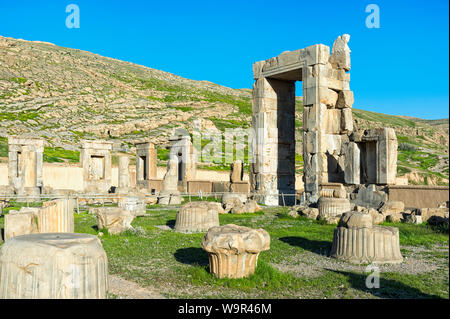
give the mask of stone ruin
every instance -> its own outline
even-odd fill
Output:
[[[178,174],[179,162],[175,159],[170,159],[167,163],[167,171],[164,177],[162,184],[162,189],[159,194],[158,201],[159,204],[168,205],[174,205],[181,204],[182,199],[179,192],[178,187],[178,180],[179,182]]]
[[[176,134],[169,138],[170,148],[170,154],[169,156],[171,160],[175,159],[177,162],[177,170],[178,182],[179,190],[183,192],[188,192],[188,181],[196,179],[197,151],[191,141],[190,135],[186,134],[184,131],[183,134]]]
[[[153,143],[147,142],[140,142],[135,144],[136,146],[136,186],[150,190],[151,190],[151,180],[155,179],[157,175],[157,152],[155,148]]]
[[[403,260],[400,250],[399,237],[399,228],[373,225],[372,215],[361,212],[348,212],[343,214],[337,227],[334,232],[333,242],[331,252],[332,257],[358,264],[365,263],[369,264],[372,263],[382,264],[389,263],[401,263]]]
[[[9,185],[18,196],[38,196],[41,194],[43,185],[43,162],[44,140],[40,138],[22,137],[9,137],[8,142],[8,165]]]
[[[255,82],[253,88],[253,116],[252,125],[256,134],[254,154],[255,159],[251,167],[250,181],[252,193],[259,202],[269,205],[278,205],[280,201],[280,193],[295,195],[295,81],[303,81],[303,129],[304,191],[302,199],[304,203],[317,203],[322,185],[329,183],[340,183],[348,185],[365,184],[390,184],[395,182],[396,173],[397,141],[394,130],[389,128],[366,130],[359,130],[354,127],[351,109],[354,101],[353,93],[350,89],[350,50],[347,44],[351,36],[344,34],[335,40],[331,52],[328,46],[319,44],[295,51],[287,51],[274,58],[254,63],[253,70]],[[286,203],[293,204],[294,197],[286,197]]]
[[[210,272],[218,278],[238,278],[247,277],[254,274],[257,264],[257,260],[260,252],[265,251],[270,249],[270,237],[266,230],[260,229],[253,229],[248,227],[229,224],[228,225],[211,227],[202,239],[202,248],[208,252]]]
[[[196,202],[191,202],[184,204],[178,212],[176,216],[176,220],[174,230],[178,232],[188,233],[199,232],[204,232],[208,231],[212,227],[219,226],[219,213],[224,213],[223,209],[220,203],[204,201],[198,201]]]
[[[96,194],[101,193],[106,193],[111,189],[112,183],[112,167],[111,158],[112,142],[102,141],[96,140],[98,141],[83,141],[80,154],[80,160],[83,170],[84,190],[88,193],[92,193]]]
[[[98,238],[94,235],[74,233],[44,233],[19,236],[8,241],[0,248],[0,299],[102,299],[106,298],[108,286],[108,265],[107,256]]]
[[[75,204],[73,199],[59,199],[43,202],[42,207],[23,207],[18,211],[12,210],[4,216],[4,235],[5,241],[17,236],[38,233],[69,233],[74,231],[74,210]]]

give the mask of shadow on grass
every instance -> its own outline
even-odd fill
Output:
[[[170,220],[169,219],[166,223],[166,226],[171,227],[169,228],[174,229],[175,224],[176,220],[174,219]]]
[[[323,241],[311,240],[301,237],[282,237],[278,239],[283,242],[293,246],[297,246],[309,251],[322,255],[329,255],[329,254],[331,250],[332,243],[328,241]]]
[[[357,274],[355,273],[328,269],[326,270],[347,277],[348,281],[353,288],[372,294],[377,297],[382,298],[408,298],[406,299],[415,298],[441,298],[441,297],[424,293],[418,289],[413,287],[408,286],[398,281],[384,278],[382,273],[379,280],[379,288],[370,288],[372,289],[366,287],[366,280],[369,273],[365,274]]]
[[[196,265],[204,267],[209,265],[209,260],[208,255],[203,249],[199,248],[189,247],[191,248],[181,248],[176,251],[174,255],[175,259],[180,262],[185,264],[192,265]]]

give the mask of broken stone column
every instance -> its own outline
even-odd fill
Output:
[[[129,157],[125,155],[121,155],[118,159],[118,188],[114,191],[117,193],[128,193],[130,189],[130,184],[129,163]]]
[[[238,226],[233,224],[215,227],[210,228],[202,240],[202,247],[209,255],[210,272],[219,278],[240,278],[249,276],[254,274],[257,264],[258,255],[262,251],[269,250],[270,246],[270,237],[266,230],[260,229],[254,229],[242,226]]]
[[[319,218],[324,220],[331,224],[336,223],[340,220],[339,219],[342,214],[351,210],[350,200],[343,198],[320,197],[318,202],[319,214]]]
[[[89,299],[106,298],[108,286],[108,269],[107,256],[98,238],[92,235],[75,233],[46,233],[26,235],[12,238],[3,245],[0,250],[0,298],[5,299]]]
[[[38,233],[55,233],[66,232],[70,233],[74,232],[74,208],[75,204],[73,199],[59,199],[57,200],[43,202],[42,208],[38,210],[37,216],[38,218]]]
[[[130,212],[136,216],[136,217],[141,216],[146,216],[146,205],[145,200],[136,196],[128,196],[126,197],[120,197],[118,200],[118,207],[122,208]]]
[[[42,172],[43,162],[44,140],[39,138],[23,137],[9,137],[8,142],[8,165],[9,185],[14,189],[15,193],[21,196],[40,196],[43,185]]]
[[[164,177],[162,185],[162,190],[159,195],[158,199],[158,203],[165,205],[174,205],[181,204],[182,199],[178,190],[178,161],[175,159],[170,159],[167,164],[167,171]]]
[[[38,231],[37,215],[39,210],[38,208],[28,208],[22,207],[20,211],[16,211],[12,210],[4,216],[4,236],[5,242],[11,238],[22,235],[29,234],[37,233]]]
[[[116,207],[101,207],[94,210],[97,217],[97,224],[98,230],[107,229],[109,234],[113,234],[113,235],[121,233],[132,228],[131,224],[134,218],[135,218],[135,214],[129,211],[122,208]]]
[[[400,250],[398,228],[379,226],[374,226],[371,215],[367,213],[357,212],[347,212],[341,218],[338,226],[335,230],[331,252],[332,257],[358,264],[365,263],[369,264],[372,263],[382,264],[389,263],[401,263],[403,260]]]
[[[177,214],[176,218],[176,222],[174,227],[175,231],[187,233],[196,232],[204,232],[211,228],[215,226],[219,226],[219,220],[218,213],[224,211],[219,203],[203,201],[199,201],[197,202],[190,202],[182,206]]]
[[[96,140],[98,141],[83,141],[82,143],[80,155],[80,161],[83,168],[84,191],[87,193],[107,193],[110,189],[112,185],[112,175],[111,152],[113,143],[111,142]]]
[[[157,151],[152,143],[146,141],[144,142],[140,142],[135,144],[136,148],[136,183],[137,187],[145,188],[150,190],[150,180],[155,179],[157,175]]]

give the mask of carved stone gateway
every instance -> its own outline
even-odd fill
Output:
[[[260,202],[267,205],[277,205],[281,203],[281,193],[295,195],[295,81],[303,81],[303,126],[304,194],[302,199],[307,203],[316,203],[319,197],[321,185],[327,183],[345,183],[349,184],[370,183],[388,184],[395,183],[397,147],[395,134],[392,129],[358,131],[354,131],[352,113],[354,97],[349,85],[350,77],[350,50],[347,44],[351,36],[344,34],[335,40],[331,53],[329,47],[321,44],[294,51],[287,51],[274,58],[254,63],[253,68],[255,82],[253,88],[253,114],[252,123],[255,133],[253,148],[254,160],[252,164],[250,177],[252,194]],[[286,204],[293,204],[294,196],[285,197]]]
[[[136,186],[150,189],[150,180],[156,178],[157,172],[156,166],[157,162],[157,152],[152,143],[148,142],[135,143],[136,147]]]
[[[92,193],[104,193],[108,192],[112,185],[112,169],[111,158],[112,142],[100,141],[84,141],[81,148],[80,159],[83,169],[83,176],[85,192]]]
[[[169,139],[170,145],[170,156],[169,154],[171,160],[176,159],[178,163],[177,165],[178,177],[178,184],[180,191],[188,191],[187,184],[188,180],[195,180],[196,176],[197,152],[192,143],[189,135],[181,134],[179,135],[174,135]]]
[[[8,164],[9,184],[18,195],[40,195],[43,184],[43,162],[44,140],[39,138],[11,137],[8,140]]]

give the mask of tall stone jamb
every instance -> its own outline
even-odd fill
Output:
[[[102,141],[98,140],[96,141],[83,141],[82,143],[80,155],[80,161],[83,168],[84,191],[88,193],[107,193],[110,189],[112,185],[112,169],[111,158],[112,142]]]
[[[130,189],[130,183],[129,162],[129,157],[125,155],[121,155],[118,159],[118,188],[114,191],[117,193],[128,193]]]
[[[147,142],[140,142],[135,144],[136,146],[136,186],[148,189],[150,188],[150,180],[155,179],[157,175],[157,152],[155,148],[153,143]]]
[[[44,140],[39,138],[35,138],[9,137],[8,142],[8,164],[9,184],[14,190],[16,194],[23,196],[40,196],[43,185],[43,162]]]

